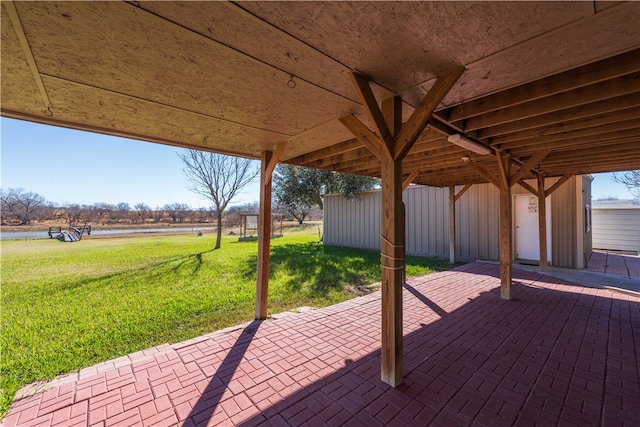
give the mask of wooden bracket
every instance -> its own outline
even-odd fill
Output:
[[[355,117],[350,114],[339,118],[340,122],[348,129],[349,129],[356,138],[360,141],[381,161],[383,156],[390,158],[391,154],[388,149],[382,149],[387,146],[379,139],[377,135],[373,132]]]
[[[369,82],[363,75],[351,71],[350,76],[368,115],[380,139],[388,145],[392,145],[393,138],[388,128],[387,123],[379,107],[371,89]]]
[[[524,188],[524,189],[537,196],[539,196],[539,194],[537,190],[530,185],[525,182],[521,180],[516,183]]]
[[[282,141],[284,142],[279,143],[265,168],[265,185],[270,184],[273,172],[278,163],[287,144],[287,141]]]
[[[399,133],[395,138],[394,159],[402,159],[409,151],[420,134],[426,126],[433,112],[460,77],[465,70],[463,66],[454,70],[445,76],[439,77],[430,90],[429,90],[406,123],[404,123]]]
[[[524,175],[530,171],[544,159],[553,150],[545,150],[537,152],[526,161],[519,169],[516,173],[511,176],[509,183],[510,186],[512,186],[519,182],[523,177]]]
[[[402,184],[402,189],[403,191],[406,190],[413,180],[419,175],[420,171],[413,171],[406,177]]]
[[[545,190],[545,197],[547,197],[553,193],[555,191],[564,183],[574,175],[571,174],[565,174],[549,188],[550,189]]]
[[[494,185],[499,188],[501,188],[502,183],[501,182],[498,178],[488,172],[483,168],[477,164],[473,162],[468,162],[468,164],[471,168],[484,178]]]
[[[457,193],[456,193],[454,197],[454,201],[456,201],[467,191],[471,188],[472,184],[467,184]]]

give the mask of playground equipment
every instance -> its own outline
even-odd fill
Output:
[[[81,240],[85,232],[89,235],[91,234],[91,226],[86,222],[81,227],[80,225],[76,226],[70,224],[68,230],[63,230],[61,226],[57,226],[49,227],[48,234],[50,238],[55,238],[63,242],[75,242]]]

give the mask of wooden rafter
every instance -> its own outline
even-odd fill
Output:
[[[504,124],[488,126],[477,131],[478,138],[483,140],[501,135],[510,134],[535,129],[539,132],[559,126],[563,123],[579,120],[587,120],[593,117],[609,113],[617,113],[623,110],[640,106],[640,97],[637,93],[633,92],[627,94],[590,104],[576,106],[533,117],[526,118]]]
[[[626,53],[591,64],[567,71],[563,73],[536,81],[475,101],[465,103],[450,109],[448,115],[450,121],[454,122],[526,102],[586,86],[635,72],[640,71],[640,49],[636,49]]]
[[[582,105],[599,102],[619,96],[640,91],[640,73],[635,73],[585,87],[576,89],[553,96],[539,99],[520,105],[489,112],[485,114],[467,119],[465,123],[466,129],[470,131],[523,119]]]

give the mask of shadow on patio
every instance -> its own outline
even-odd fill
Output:
[[[529,425],[533,424],[612,425],[634,424],[640,415],[640,382],[638,378],[638,347],[640,343],[640,298],[601,289],[584,288],[533,272],[514,270],[514,302],[499,300],[498,265],[473,263],[448,271],[410,280],[404,295],[404,383],[395,390],[380,381],[380,293],[374,293],[323,309],[250,326],[251,334],[243,330],[213,334],[165,348],[148,356],[131,359],[130,364],[80,376],[72,387],[63,385],[17,402],[4,421],[5,425],[74,423],[194,425],[385,425]]]

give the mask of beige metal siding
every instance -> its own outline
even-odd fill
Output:
[[[498,237],[499,219],[499,192],[497,188],[488,184],[479,184],[471,187],[456,203],[456,258],[463,260],[474,259],[495,260],[499,259],[499,241]],[[459,191],[461,187],[457,187],[455,191]]]
[[[606,208],[596,207],[592,209],[593,239],[593,247],[599,249],[640,251],[640,208]]]
[[[378,250],[380,246],[380,191],[369,191],[363,193],[359,198],[350,200],[340,196],[332,195],[324,196],[324,243],[328,245],[341,246]]]
[[[449,249],[448,229],[449,225],[448,214],[448,189],[431,187],[409,187],[403,193],[403,201],[405,205],[406,229],[406,252],[411,255],[417,255],[443,257],[447,257]]]
[[[577,238],[576,234],[577,230],[576,219],[576,184],[575,180],[581,177],[573,177],[558,188],[551,196],[552,212],[551,211],[552,241],[552,265],[567,268],[576,268]],[[546,188],[550,188],[556,180],[547,180]]]
[[[456,258],[462,260],[497,260],[499,256],[499,190],[490,184],[479,184],[471,187],[456,203]],[[407,188],[403,194],[406,222],[406,249],[408,254],[449,258],[448,220],[448,188],[416,186]],[[348,200],[338,195],[325,195],[325,244],[343,246],[380,250],[380,190],[364,192],[358,200]],[[576,201],[575,180],[582,177],[573,177],[551,195],[552,265],[575,268],[577,250]],[[513,194],[527,194],[526,190],[516,184],[513,189]],[[545,188],[550,187],[557,179],[548,179]],[[537,187],[536,181],[529,181],[530,185]],[[462,187],[455,187],[458,192]]]

